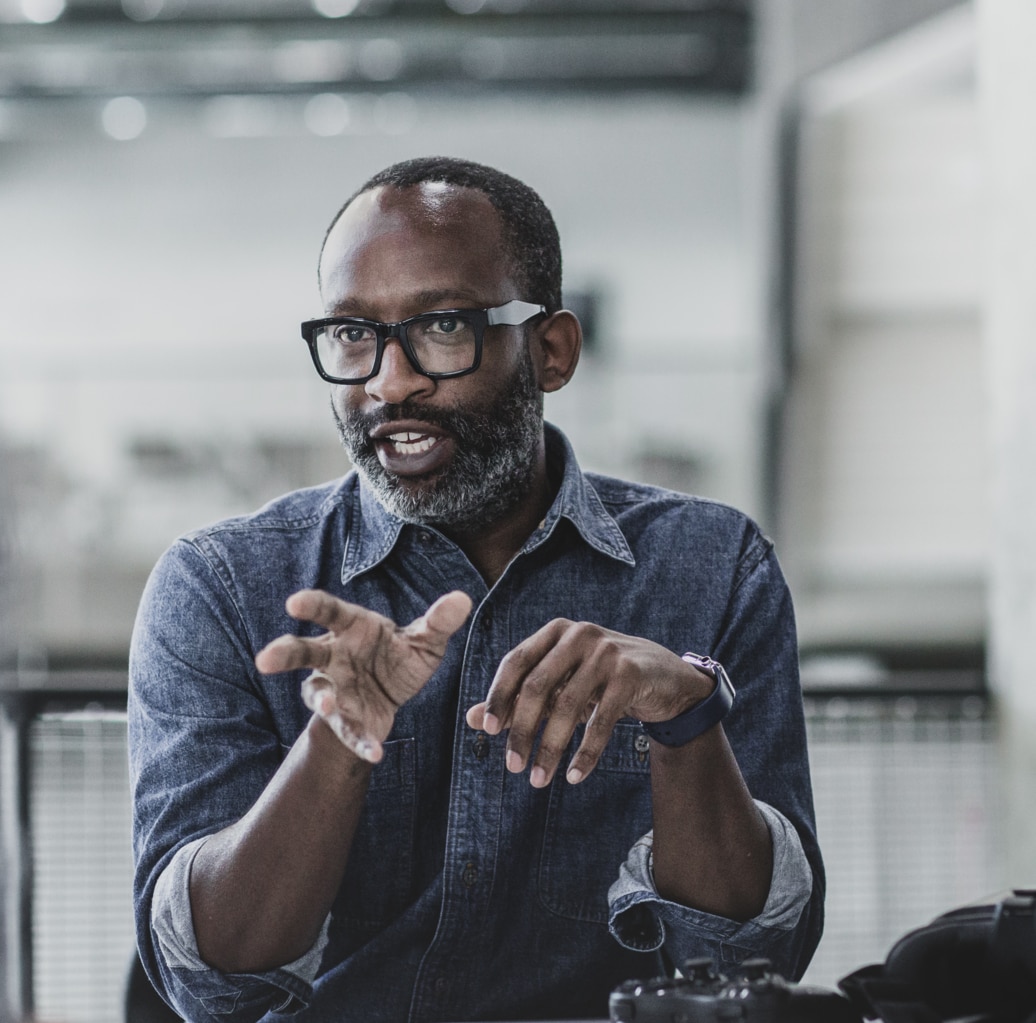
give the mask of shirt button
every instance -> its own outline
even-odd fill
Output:
[[[482,627],[487,630],[491,628],[493,623],[493,614],[491,610],[487,609],[482,614]]]
[[[484,759],[490,752],[488,739],[485,734],[480,732],[476,735],[471,744],[474,756],[480,760]]]
[[[447,985],[447,981],[445,977],[439,976],[434,983],[434,990],[437,995],[441,995],[446,991]]]
[[[427,546],[431,544],[433,540],[432,534],[427,530],[420,530],[418,533],[418,540],[422,545]]]
[[[470,862],[466,864],[462,874],[462,879],[465,886],[469,888],[473,887],[477,883],[478,875],[478,870],[474,863]]]

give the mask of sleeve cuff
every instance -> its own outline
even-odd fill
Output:
[[[219,973],[201,958],[197,945],[189,895],[190,872],[195,856],[206,839],[202,837],[181,847],[162,871],[156,884],[152,902],[151,922],[158,950],[168,968],[196,972]],[[272,983],[278,983],[278,975],[288,974],[309,988],[316,977],[328,938],[329,916],[325,921],[316,942],[303,956],[267,974],[256,974],[252,976],[268,976]]]
[[[633,847],[609,891],[610,931],[623,946],[635,951],[656,951],[666,942],[667,924],[681,930],[687,930],[708,941],[750,948],[758,944],[760,935],[773,931],[788,932],[796,927],[811,897],[813,876],[797,832],[784,815],[766,803],[755,801],[770,830],[773,853],[773,871],[767,900],[760,914],[748,922],[734,921],[670,902],[660,897],[655,886],[652,867],[653,832],[648,832]]]

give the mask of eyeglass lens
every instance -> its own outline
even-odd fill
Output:
[[[416,319],[402,329],[421,370],[430,373],[451,373],[469,369],[475,364],[477,331],[473,322],[459,315],[432,315]],[[326,326],[315,334],[316,348],[323,369],[332,376],[352,379],[367,376],[373,371],[378,347],[376,331],[368,325],[349,322]]]

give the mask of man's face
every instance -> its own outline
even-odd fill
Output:
[[[335,386],[331,405],[345,448],[357,469],[387,509],[405,519],[460,530],[475,530],[507,518],[528,494],[542,449],[542,398],[522,328],[497,326],[486,329],[481,366],[472,375],[435,381],[414,371],[396,339],[387,343],[379,374],[365,384]],[[328,315],[352,315],[391,323],[436,309],[493,307],[523,296],[517,289],[502,242],[498,215],[483,193],[470,189],[428,184],[405,189],[380,188],[359,196],[337,222],[327,240],[321,260],[322,295]]]

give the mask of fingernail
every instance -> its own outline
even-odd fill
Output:
[[[572,784],[578,784],[584,777],[583,772],[576,768],[570,768],[566,775],[566,780]]]
[[[498,733],[499,729],[499,719],[494,715],[488,713],[484,715],[483,722],[483,730],[489,734],[494,735]]]
[[[522,757],[512,750],[508,750],[506,756],[506,766],[509,771],[513,773],[519,773],[523,768],[523,761]]]
[[[540,788],[544,787],[547,782],[547,773],[542,767],[537,766],[533,768],[530,777],[530,781],[533,787]]]

